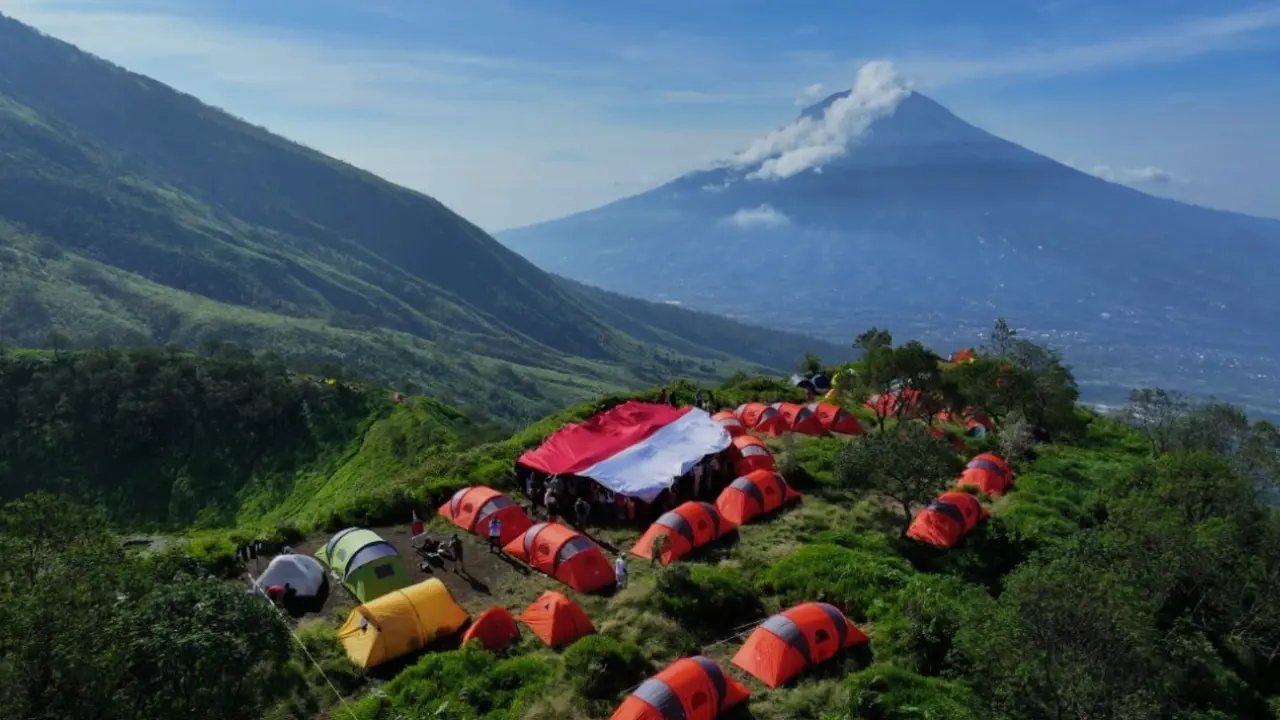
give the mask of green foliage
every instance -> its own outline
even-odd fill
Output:
[[[649,668],[637,646],[633,643],[616,639],[602,634],[592,634],[578,640],[565,650],[563,657],[565,674],[574,690],[587,700],[608,701],[616,700],[624,691],[637,685],[647,676]]]
[[[760,618],[764,612],[758,595],[742,573],[730,567],[678,564],[664,569],[657,575],[654,598],[660,611],[706,639],[719,639]]]
[[[761,592],[778,595],[784,606],[813,601],[827,602],[839,608],[857,621],[862,621],[875,611],[875,606],[904,587],[913,574],[910,565],[900,558],[836,545],[808,544],[780,560],[758,577],[757,585]]]
[[[953,577],[943,575],[917,574],[909,579],[894,599],[877,607],[871,618],[875,625],[874,644],[877,662],[889,662],[919,675],[935,676],[953,668],[950,656],[955,637],[970,614],[979,614],[991,605],[991,598],[980,588]]]
[[[850,697],[850,712],[854,718],[865,720],[978,720],[987,716],[982,713],[979,704],[971,691],[962,684],[918,675],[891,665],[876,664],[849,677],[846,682]]]
[[[856,442],[850,442],[841,449],[836,461],[836,475],[838,482],[851,489],[876,492],[894,501],[901,510],[902,530],[904,534],[911,521],[913,507],[926,504],[951,485],[962,467],[953,447],[946,440],[932,436],[922,424],[905,422],[890,431],[871,434]]]

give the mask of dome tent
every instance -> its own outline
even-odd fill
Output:
[[[770,406],[779,412],[783,419],[783,431],[812,436],[821,436],[826,434],[826,430],[820,418],[811,406],[779,402]]]
[[[534,568],[562,582],[580,592],[592,592],[613,585],[615,581],[613,569],[600,547],[586,536],[558,523],[539,523],[530,527],[523,535],[512,540],[504,549],[506,553],[527,563]]]
[[[367,603],[387,593],[410,585],[410,578],[395,548],[372,531],[360,528],[348,528],[333,535],[325,546],[315,555],[360,602]]]
[[[286,554],[274,557],[254,583],[258,589],[263,590],[276,585],[282,586],[287,585],[295,590],[299,597],[313,598],[321,594],[327,586],[327,578],[322,564],[314,558],[306,555]]]
[[[746,671],[771,688],[779,687],[814,665],[830,659],[847,648],[869,642],[869,638],[855,626],[836,608],[827,603],[802,603],[768,619],[757,627],[734,657],[732,663]]]
[[[773,470],[775,466],[775,461],[771,452],[762,440],[752,435],[745,435],[733,438],[732,444],[728,452],[736,475],[743,476],[755,470]]]
[[[957,487],[973,486],[983,493],[991,497],[996,497],[1005,493],[1013,483],[1012,469],[1003,459],[996,455],[989,453],[982,453],[970,460],[957,483]]]
[[[437,512],[463,530],[488,538],[488,522],[495,517],[501,521],[500,543],[504,545],[523,533],[533,524],[523,508],[506,495],[486,486],[475,486],[459,489]]]
[[[731,411],[722,411],[713,415],[712,419],[722,425],[731,437],[737,437],[746,433],[746,428],[736,414]]]
[[[741,525],[760,515],[768,513],[800,498],[800,494],[790,487],[780,474],[771,470],[755,470],[735,480],[721,492],[716,501],[716,506],[722,518],[737,525]]]
[[[988,512],[974,496],[961,491],[948,491],[939,496],[936,500],[916,515],[908,529],[907,536],[914,540],[948,550],[956,545],[984,519],[988,516]]]
[[[761,403],[749,403],[736,408],[735,413],[746,428],[754,431],[776,436],[784,432],[786,423],[775,407]]]
[[[722,519],[718,510],[714,505],[705,502],[689,501],[659,517],[630,549],[631,554],[644,559],[652,559],[652,544],[657,537],[666,536],[669,541],[659,560],[664,566],[692,552],[696,548],[715,541],[737,526],[732,523]]]
[[[477,616],[462,637],[461,642],[465,644],[470,641],[477,640],[488,650],[495,651],[505,647],[519,638],[519,629],[514,618],[507,609],[499,606],[487,609]]]
[[[469,619],[466,611],[459,606],[446,586],[439,579],[433,578],[403,589],[392,591],[353,609],[337,635],[353,662],[362,667],[373,667],[422,648],[436,638],[456,631]]]
[[[551,647],[561,647],[569,645],[582,637],[595,632],[595,628],[586,614],[579,606],[561,592],[547,591],[525,609],[519,618],[533,633]]]
[[[713,660],[704,656],[694,656],[677,660],[636,688],[622,703],[611,717],[612,720],[712,720],[746,700],[750,694],[748,689],[729,675]]]

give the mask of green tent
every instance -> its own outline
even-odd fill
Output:
[[[390,592],[410,586],[411,580],[395,548],[375,533],[364,528],[349,528],[336,533],[323,548],[316,553],[316,557],[325,564],[340,582],[362,603],[366,603]]]

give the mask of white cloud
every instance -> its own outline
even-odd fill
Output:
[[[803,107],[811,104],[821,98],[822,91],[825,86],[821,83],[814,83],[803,88],[795,100],[794,105],[798,107]]]
[[[727,189],[733,182],[729,179],[725,179],[722,183],[716,184],[707,184],[702,186],[701,189],[706,192],[721,192]]]
[[[831,103],[819,118],[805,116],[757,140],[730,161],[734,166],[742,168],[759,164],[747,177],[751,179],[783,179],[811,169],[818,169],[825,163],[844,154],[861,136],[874,120],[892,113],[897,106],[909,93],[908,87],[896,73],[892,64],[885,61],[872,61],[860,67],[852,92]]]
[[[791,219],[781,212],[766,204],[763,204],[756,208],[741,208],[730,216],[721,219],[720,224],[732,226],[743,229],[766,228],[777,228],[791,225]]]
[[[1114,168],[1108,165],[1097,165],[1090,171],[1093,175],[1112,182],[1131,185],[1150,184],[1187,184],[1187,180],[1162,169],[1150,166],[1127,168]]]

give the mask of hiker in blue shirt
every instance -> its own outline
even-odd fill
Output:
[[[489,521],[488,526],[489,549],[491,553],[502,552],[501,542],[502,526],[500,518],[496,516]]]

